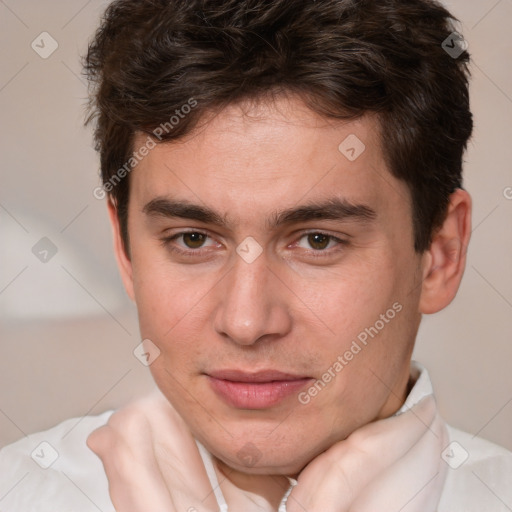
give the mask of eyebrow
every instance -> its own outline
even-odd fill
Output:
[[[344,199],[334,197],[323,201],[310,203],[273,213],[267,220],[267,229],[274,229],[282,225],[319,220],[353,221],[363,223],[369,223],[375,220],[377,216],[376,211],[367,205],[361,204],[354,204]],[[142,211],[150,217],[181,218],[224,227],[230,227],[230,222],[226,215],[222,215],[207,207],[191,203],[185,200],[173,200],[166,198],[159,197],[150,201],[144,206]]]

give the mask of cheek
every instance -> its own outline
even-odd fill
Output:
[[[362,412],[372,410],[390,392],[375,375],[390,383],[399,368],[406,364],[417,325],[415,299],[409,292],[414,278],[414,268],[394,264],[391,257],[382,254],[370,263],[351,268],[316,283],[316,287],[305,284],[300,292],[308,297],[308,304],[318,315],[326,329],[314,347],[323,365],[321,381],[327,384],[325,388],[320,384],[321,391],[315,399],[315,412],[321,415],[334,400],[340,408],[352,404],[354,409]],[[306,332],[312,329],[304,317],[303,327]],[[361,407],[361,400],[368,402],[368,407]],[[330,389],[331,393],[324,393],[322,389]]]
[[[141,336],[152,340],[164,354],[172,350],[174,360],[187,360],[186,353],[197,348],[198,333],[200,325],[199,316],[208,314],[205,310],[209,291],[215,284],[214,276],[207,274],[192,277],[187,269],[178,269],[170,265],[162,255],[160,251],[152,251],[144,247],[143,250],[133,250],[133,272],[134,290],[138,313]],[[196,339],[196,343],[190,342]]]
[[[321,319],[332,335],[344,339],[355,335],[362,329],[378,320],[378,315],[385,312],[398,298],[399,292],[396,282],[396,271],[390,263],[390,258],[384,253],[373,250],[373,254],[368,254],[363,258],[355,255],[347,259],[338,269],[327,269],[308,274],[304,273],[297,280],[297,272],[292,276],[291,287],[302,300],[307,307]]]

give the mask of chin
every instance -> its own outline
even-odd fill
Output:
[[[223,462],[226,466],[243,473],[251,475],[279,475],[293,477],[299,474],[311,459],[305,460],[302,462],[293,461],[282,459],[284,460],[273,459],[269,461],[262,459],[252,466],[243,464],[236,457],[233,457],[230,453],[228,457],[222,456],[218,456],[214,453],[215,456]]]
[[[230,439],[214,439],[197,437],[207,450],[229,467],[241,472],[254,475],[269,475],[267,474],[290,476],[296,475],[313,459],[326,449],[319,446],[306,446],[302,440],[297,440],[291,444],[282,445],[284,440],[269,439],[252,442],[250,436],[242,436],[243,441],[237,443]],[[242,446],[238,450],[234,447],[238,445]]]

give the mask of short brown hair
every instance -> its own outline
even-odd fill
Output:
[[[424,0],[115,0],[108,6],[84,60],[84,71],[91,84],[89,121],[96,120],[95,141],[100,154],[103,185],[117,207],[125,249],[128,255],[127,210],[130,180],[126,178],[113,184],[112,179],[133,157],[133,140],[136,132],[146,132],[154,142],[176,140],[191,131],[206,112],[217,111],[231,103],[263,97],[278,92],[298,94],[313,111],[330,118],[354,119],[370,111],[378,115],[386,161],[393,175],[407,183],[412,197],[415,251],[422,252],[429,248],[435,228],[442,224],[451,193],[462,184],[462,157],[472,130],[472,117],[469,107],[467,51],[448,54],[442,43],[448,39],[453,48],[454,17],[436,1]],[[182,110],[193,99],[194,109]],[[179,112],[179,122],[171,122],[171,117]]]

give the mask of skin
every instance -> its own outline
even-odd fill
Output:
[[[452,194],[447,216],[428,251],[420,255],[414,251],[410,193],[405,184],[392,176],[384,161],[377,118],[368,115],[350,122],[332,122],[313,113],[296,97],[281,97],[272,101],[230,106],[180,141],[156,145],[132,173],[128,219],[130,259],[123,250],[115,206],[109,206],[119,267],[128,294],[137,304],[142,339],[150,339],[161,352],[150,368],[157,385],[197,438],[214,455],[219,472],[229,477],[223,488],[228,495],[232,486],[263,497],[275,506],[287,485],[284,475],[294,476],[357,429],[397,411],[406,398],[411,354],[422,313],[436,313],[450,303],[456,293],[465,267],[465,249],[469,240],[471,199],[463,189]],[[240,409],[225,403],[212,389],[205,373],[221,369],[240,369],[249,372],[271,369],[318,379],[348,350],[358,334],[374,324],[397,302],[403,309],[307,404],[300,403],[296,393],[275,406],[260,410]],[[267,223],[276,212],[329,199],[336,198],[373,209],[375,219],[310,219],[270,228]],[[212,209],[229,222],[223,225],[148,213],[143,208],[156,197],[184,201]],[[337,148],[352,133],[367,146],[355,161],[349,161]],[[235,250],[250,235],[264,250],[256,260],[248,264]],[[237,455],[250,440],[260,459],[250,467]],[[207,234],[202,246],[188,237],[169,238],[187,230]],[[320,239],[327,247],[307,237],[316,232],[336,238]],[[195,251],[195,255],[176,253],[172,248]],[[146,137],[136,136],[135,149]]]

